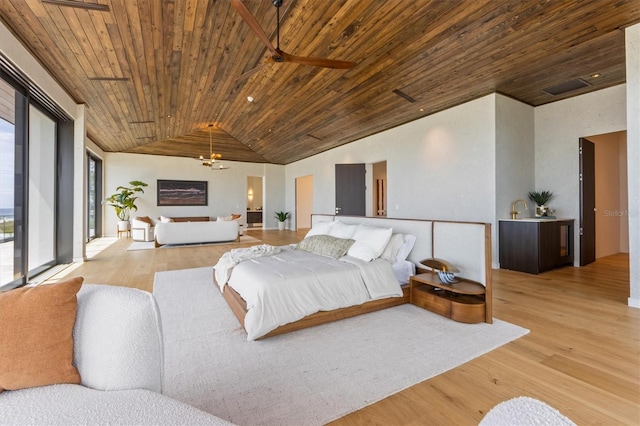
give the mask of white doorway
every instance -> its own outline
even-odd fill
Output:
[[[595,220],[596,224],[595,229],[595,255],[596,259],[614,254],[629,252],[628,207],[627,154],[627,135],[626,131],[591,136],[587,138],[595,144]]]
[[[246,218],[247,228],[262,227],[264,219],[263,216],[263,207],[264,203],[263,194],[264,194],[263,187],[263,176],[247,176],[247,207]]]
[[[387,217],[387,161],[381,161],[383,162],[373,163],[372,168],[372,175],[373,183],[372,181],[373,195],[373,216]]]
[[[313,213],[313,176],[311,175],[296,178],[296,185],[295,189],[296,193],[296,210],[295,214],[296,222],[296,229],[306,229],[311,228],[311,216]]]

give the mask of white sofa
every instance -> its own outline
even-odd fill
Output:
[[[84,284],[78,294],[78,307],[74,332],[74,362],[81,376],[81,385],[63,384],[0,392],[0,425],[62,425],[86,424],[132,425],[188,424],[229,425],[226,421],[166,396],[162,395],[164,361],[161,322],[156,302],[150,293],[124,287]]]
[[[156,223],[155,228],[155,240],[157,245],[174,244],[185,244],[217,242],[233,241],[239,239],[239,224],[237,220],[209,221]]]

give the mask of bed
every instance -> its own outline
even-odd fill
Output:
[[[433,256],[436,221],[401,219],[386,219],[321,215],[313,215],[311,230],[298,245],[275,247],[263,245],[245,249],[234,249],[224,255],[215,267],[215,280],[228,304],[246,331],[248,340],[255,340],[399,305],[409,302],[408,282],[420,260]],[[471,265],[462,269],[473,278],[476,262],[462,262]],[[490,254],[483,247],[483,255]],[[462,229],[461,236],[469,230]],[[481,281],[486,283],[486,274]],[[485,237],[483,227],[482,242]],[[481,266],[486,266],[484,258]]]

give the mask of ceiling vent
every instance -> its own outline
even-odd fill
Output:
[[[555,86],[549,87],[542,90],[551,95],[555,96],[563,94],[570,92],[590,86],[592,86],[589,83],[581,79],[575,79],[560,84]]]
[[[397,89],[396,89],[392,92],[399,96],[403,98],[409,102],[414,103],[416,102],[416,100],[407,94]]]
[[[44,3],[59,6],[66,7],[70,7],[82,9],[101,11],[109,12],[110,10],[108,5],[103,4],[85,3],[80,1],[72,0],[40,0]]]

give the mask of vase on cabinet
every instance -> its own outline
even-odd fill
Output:
[[[543,205],[537,205],[535,211],[535,216],[538,217],[543,217],[548,215],[549,209],[547,206]]]

